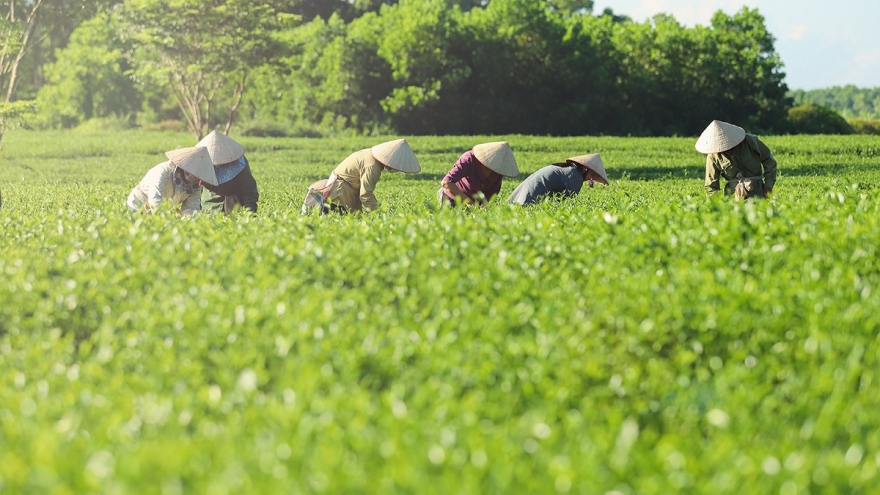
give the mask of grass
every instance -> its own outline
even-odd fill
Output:
[[[880,460],[878,368],[880,203],[874,192],[880,143],[869,136],[765,137],[782,170],[774,200],[744,204],[703,196],[703,160],[689,138],[642,138],[498,136],[408,138],[423,166],[422,175],[384,174],[376,192],[383,209],[370,215],[303,217],[298,212],[307,184],[325,176],[349,153],[386,138],[308,139],[242,138],[261,192],[260,213],[180,219],[170,213],[130,217],[123,203],[131,188],[168,148],[193,145],[187,134],[127,132],[84,134],[19,131],[4,138],[0,181],[4,202],[0,217],[0,493],[639,493],[876,493]],[[509,139],[524,174],[569,156],[600,151],[613,185],[584,190],[576,200],[521,208],[497,201],[479,210],[440,210],[434,203],[439,180],[463,151],[482,141]],[[519,180],[505,180],[500,199],[506,199]]]

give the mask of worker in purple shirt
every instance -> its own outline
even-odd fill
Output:
[[[595,181],[608,186],[608,181],[603,162],[598,154],[589,154],[567,158],[565,162],[551,164],[533,173],[517,186],[509,198],[508,202],[524,205],[533,204],[548,196],[572,198],[577,197],[585,181],[592,187]]]
[[[500,191],[503,177],[516,177],[520,173],[511,148],[507,142],[492,142],[477,145],[471,150],[462,155],[441,182],[441,187],[438,191],[438,199],[442,205],[455,205],[457,200],[468,204],[484,204]]]

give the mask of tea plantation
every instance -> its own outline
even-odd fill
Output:
[[[81,134],[19,131],[4,136],[0,168],[0,494],[185,494],[366,493],[779,494],[880,493],[880,198],[877,194],[880,139],[864,136],[763,137],[779,161],[781,175],[772,201],[741,203],[703,193],[704,157],[693,150],[694,138],[556,138],[525,136],[408,137],[423,167],[419,175],[384,174],[375,193],[383,207],[371,215],[304,217],[298,212],[308,183],[326,176],[348,153],[394,137],[319,139],[241,138],[261,192],[260,213],[180,219],[170,209],[153,216],[130,215],[123,202],[131,189],[168,149],[194,145],[186,134],[136,133]],[[508,139],[524,174],[505,180],[500,199],[481,209],[440,210],[435,203],[440,180],[460,154],[478,142]],[[601,152],[612,186],[585,188],[576,200],[521,208],[504,202],[519,180],[548,163],[587,152]]]

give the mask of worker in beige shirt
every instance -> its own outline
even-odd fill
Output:
[[[383,171],[387,170],[411,173],[418,173],[421,168],[409,144],[403,139],[380,144],[351,154],[337,166],[323,187],[326,202],[330,209],[353,212],[358,211],[370,211],[378,209],[379,204],[375,196],[374,191]],[[310,193],[316,189],[314,183]]]

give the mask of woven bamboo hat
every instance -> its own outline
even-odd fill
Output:
[[[421,169],[420,165],[412,149],[404,138],[375,145],[370,149],[372,156],[381,163],[395,170],[407,173],[418,173]]]
[[[718,120],[714,120],[702,133],[695,145],[697,151],[704,154],[719,153],[730,149],[738,145],[745,139],[746,133],[744,129],[738,126]]]
[[[212,185],[218,185],[218,181],[211,160],[208,149],[202,146],[183,148],[166,152],[165,154],[172,163],[187,172],[197,177],[201,180]]]
[[[197,145],[207,148],[214,166],[218,166],[236,161],[244,155],[245,151],[243,146],[231,138],[215,130],[202,139]]]
[[[515,177],[519,175],[519,169],[510,146],[505,140],[501,142],[494,142],[475,145],[473,149],[474,156],[484,165],[495,172],[507,177]]]
[[[596,154],[591,154],[583,155],[567,158],[565,162],[571,162],[585,167],[599,176],[598,182],[608,186],[608,180],[604,165],[598,153]]]

